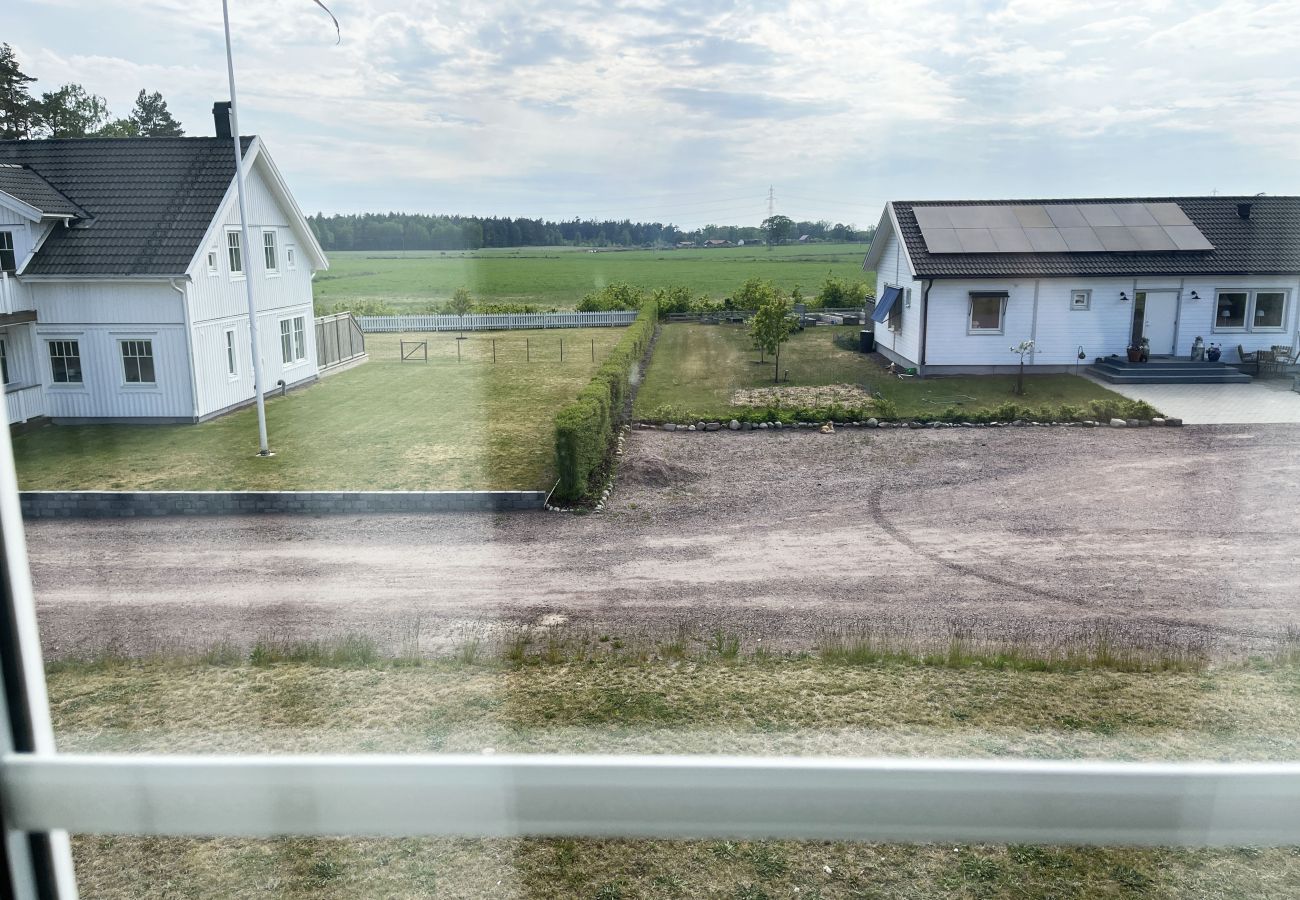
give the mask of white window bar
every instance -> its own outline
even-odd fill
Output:
[[[4,542],[3,629],[6,678],[28,715],[23,729],[16,728],[18,713],[9,702],[0,757],[0,792],[13,895],[31,898],[38,887],[63,900],[76,897],[67,832],[233,836],[308,835],[547,835],[652,838],[725,837],[1215,846],[1300,844],[1300,763],[1129,763],[1003,760],[847,759],[684,756],[271,756],[67,755],[55,753],[9,433],[0,438],[0,530]],[[11,737],[23,733],[28,747]]]

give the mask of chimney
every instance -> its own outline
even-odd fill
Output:
[[[232,137],[230,118],[231,103],[227,101],[214,102],[213,113],[216,137],[228,139]]]
[[[1247,220],[1251,218],[1253,204],[1248,202],[1237,204],[1237,213],[1239,217],[1244,220]]]

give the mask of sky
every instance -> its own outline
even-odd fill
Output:
[[[341,23],[342,40],[313,0],[230,0],[242,132],[260,134],[305,212],[389,211],[656,220],[691,228],[710,223],[755,225],[767,215],[770,188],[777,214],[871,226],[887,200],[1300,193],[1300,19],[1292,0],[986,0],[811,0],[739,2],[326,0]],[[189,134],[212,134],[211,103],[227,95],[220,2],[213,0],[4,0],[0,29],[41,91],[74,81],[107,98],[115,115],[125,115],[139,89],[160,90]]]

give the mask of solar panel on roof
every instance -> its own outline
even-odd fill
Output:
[[[1215,249],[1176,203],[1080,203],[1011,204],[967,204],[959,206],[916,206],[912,208],[928,251],[933,254],[956,253],[1061,253],[1202,251]]]

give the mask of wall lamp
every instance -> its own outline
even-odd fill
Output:
[[[1190,300],[1200,300],[1199,294],[1194,290],[1190,294]]]
[[[1129,298],[1127,296],[1126,292],[1122,291],[1119,298],[1121,302],[1129,302]]]

